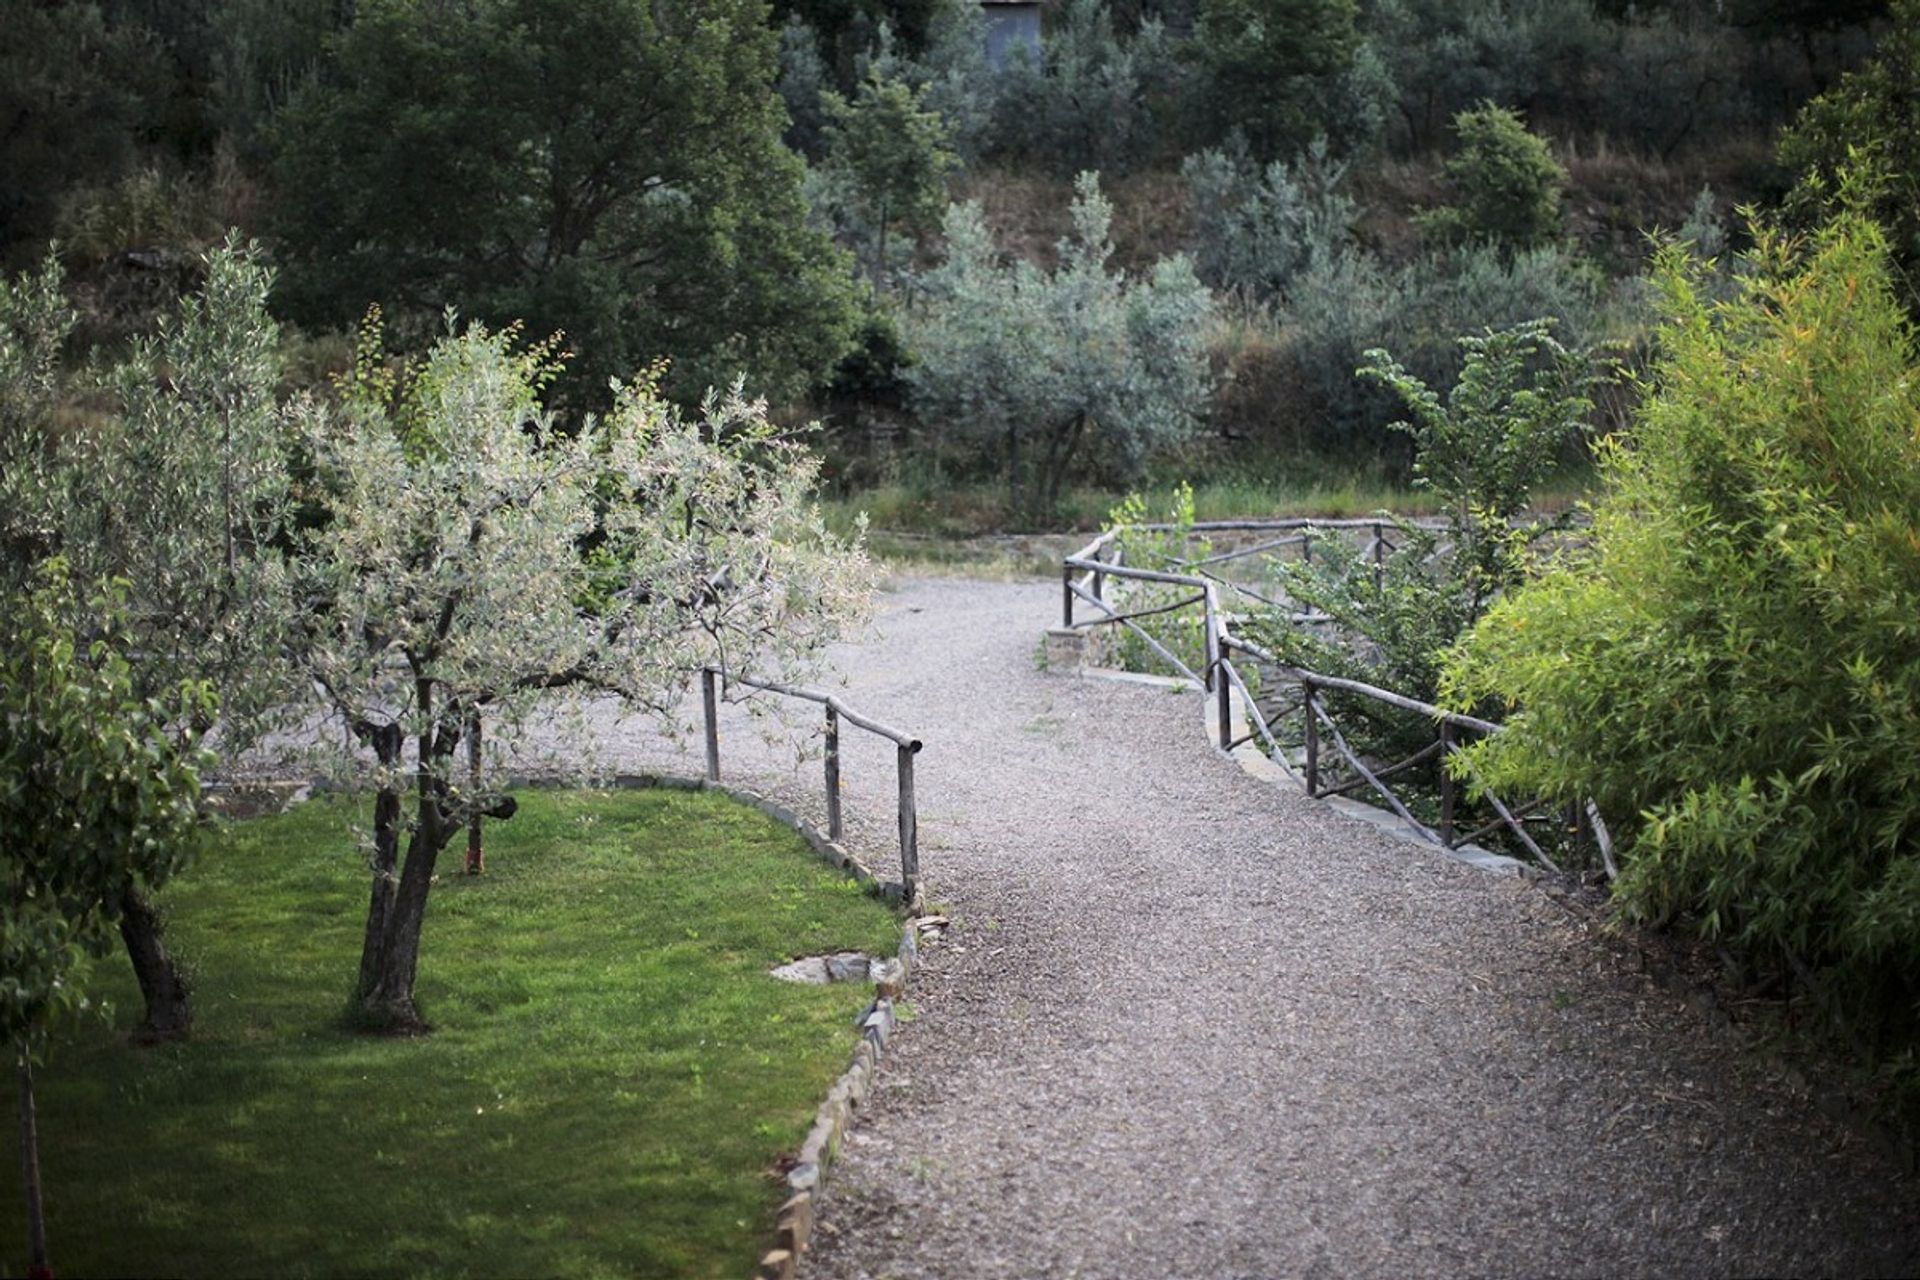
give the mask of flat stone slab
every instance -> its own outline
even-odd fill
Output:
[[[875,964],[874,959],[860,952],[842,952],[830,955],[802,957],[770,971],[770,976],[780,980],[809,985],[825,985],[836,982],[868,982]]]

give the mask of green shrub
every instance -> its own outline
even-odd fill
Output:
[[[1109,266],[1111,210],[1093,173],[1077,180],[1072,236],[1059,245],[1060,266],[1047,272],[1026,261],[1002,266],[978,204],[953,205],[945,221],[946,257],[923,281],[922,302],[902,320],[916,360],[905,373],[919,419],[996,455],[1015,505],[1035,514],[1052,511],[1068,478],[1082,471],[1091,455],[1110,473],[1136,478],[1149,454],[1196,433],[1212,383],[1203,345],[1214,302],[1183,256],[1161,260],[1146,278],[1129,278]]]
[[[1786,203],[1790,216],[1803,223],[1815,223],[1849,202],[1864,206],[1887,231],[1909,309],[1920,315],[1920,0],[1898,0],[1892,7],[1891,24],[1873,60],[1846,76],[1837,87],[1809,102],[1779,142],[1779,160],[1796,178]]]
[[[1630,919],[1678,923],[1772,971],[1810,971],[1844,1020],[1863,1030],[1911,1034],[1920,987],[1920,464],[1920,378],[1913,334],[1895,297],[1884,238],[1870,223],[1847,218],[1820,232],[1797,261],[1782,238],[1764,233],[1733,301],[1712,302],[1682,246],[1665,250],[1657,273],[1663,312],[1653,389],[1630,432],[1602,452],[1604,487],[1585,546],[1495,606],[1446,665],[1445,696],[1456,707],[1496,698],[1515,709],[1507,733],[1474,747],[1474,771],[1489,784],[1569,799],[1595,796],[1619,839],[1622,871],[1615,898]]]
[[[1259,160],[1289,156],[1332,127],[1338,143],[1347,144],[1346,130],[1357,121],[1334,117],[1330,109],[1347,89],[1360,45],[1356,0],[1202,0],[1192,38],[1185,49],[1194,77],[1188,105],[1199,138],[1219,142],[1237,131],[1244,136]]]
[[[1139,493],[1131,493],[1111,509],[1104,530],[1116,533],[1115,547],[1124,565],[1153,571],[1184,573],[1188,564],[1211,554],[1211,541],[1195,537],[1196,503],[1192,486],[1184,481],[1175,488],[1167,508],[1156,516]],[[1206,656],[1205,610],[1200,604],[1175,608],[1176,603],[1195,595],[1191,587],[1109,577],[1106,590],[1107,601],[1119,612],[1169,611],[1139,618],[1134,623],[1195,673],[1204,675]],[[1116,623],[1106,633],[1114,649],[1110,661],[1120,669],[1162,675],[1176,674],[1139,634]],[[1165,524],[1163,531],[1141,528],[1148,523]]]
[[[1290,164],[1276,159],[1261,169],[1244,150],[1211,149],[1189,156],[1180,170],[1192,197],[1195,270],[1209,286],[1259,300],[1283,296],[1293,279],[1317,259],[1323,259],[1350,243],[1358,208],[1341,189],[1347,166],[1331,161],[1325,138],[1320,138]]]
[[[1431,386],[1451,383],[1461,370],[1462,350],[1455,336],[1514,326],[1533,318],[1551,319],[1560,341],[1573,348],[1588,347],[1606,336],[1611,323],[1590,268],[1563,248],[1549,247],[1514,253],[1484,244],[1426,255],[1396,270],[1354,246],[1316,251],[1293,282],[1283,309],[1296,382],[1305,400],[1301,412],[1303,443],[1332,451],[1393,453],[1402,467],[1410,460],[1404,452],[1396,453],[1388,428],[1399,405],[1380,385],[1363,381],[1355,372],[1369,348],[1391,349],[1413,375]]]
[[[1391,425],[1413,441],[1415,485],[1432,493],[1445,520],[1441,528],[1422,527],[1397,517],[1390,522],[1397,548],[1374,572],[1361,547],[1335,536],[1317,544],[1319,559],[1272,562],[1289,599],[1331,620],[1328,631],[1301,630],[1280,614],[1264,614],[1252,624],[1283,658],[1310,669],[1360,679],[1429,702],[1438,695],[1441,656],[1499,597],[1522,580],[1540,540],[1561,526],[1528,519],[1534,490],[1551,475],[1567,445],[1583,433],[1590,409],[1591,360],[1553,340],[1550,323],[1538,320],[1457,340],[1465,358],[1457,383],[1444,397],[1384,351],[1370,351],[1362,375],[1392,391],[1410,418]]]
[[[1446,161],[1445,171],[1459,203],[1431,210],[1420,218],[1424,230],[1444,242],[1492,242],[1518,251],[1540,248],[1557,242],[1561,229],[1561,202],[1568,175],[1542,138],[1528,131],[1518,113],[1490,102],[1455,117],[1458,152]]]

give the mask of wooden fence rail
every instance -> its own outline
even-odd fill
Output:
[[[924,744],[918,738],[859,713],[829,693],[729,673],[712,665],[701,670],[707,780],[720,781],[718,706],[729,683],[818,704],[824,709],[824,776],[828,821],[828,838],[836,842],[842,839],[840,728],[842,722],[891,741],[896,746],[897,811],[903,902],[913,902],[919,877],[914,761]]]
[[[1497,816],[1466,833],[1458,829],[1459,783],[1449,762],[1459,758],[1462,733],[1489,735],[1503,731],[1498,723],[1459,713],[1368,683],[1294,667],[1232,631],[1232,618],[1221,606],[1222,593],[1231,592],[1272,608],[1276,603],[1205,570],[1210,566],[1296,544],[1309,556],[1315,530],[1365,530],[1370,534],[1360,554],[1379,583],[1386,555],[1396,550],[1387,535],[1396,526],[1387,520],[1288,520],[1200,522],[1191,526],[1192,533],[1230,532],[1285,533],[1244,549],[1182,563],[1187,572],[1130,567],[1119,553],[1122,530],[1108,531],[1063,560],[1063,623],[1072,630],[1119,625],[1142,640],[1170,668],[1214,694],[1218,745],[1228,752],[1254,738],[1265,744],[1269,755],[1313,797],[1371,790],[1420,838],[1451,851],[1503,828],[1543,867],[1561,870],[1526,827],[1525,820],[1545,806],[1538,800],[1513,809],[1487,787],[1478,790]],[[1369,763],[1350,745],[1328,706],[1327,693],[1347,694],[1418,716],[1433,724],[1437,738],[1392,764]],[[1263,674],[1298,687],[1302,729],[1298,765],[1258,704],[1234,658],[1235,653],[1257,661]],[[1195,606],[1204,608],[1204,669],[1198,672],[1140,626],[1137,620]],[[1417,819],[1389,782],[1436,758],[1439,762],[1439,821],[1436,829]],[[1188,589],[1193,593],[1169,604],[1130,610],[1108,591],[1112,579]],[[1591,801],[1572,809],[1574,833],[1590,835],[1608,877],[1617,875],[1610,835]],[[1231,699],[1238,692],[1251,727],[1246,736],[1235,738]],[[1328,747],[1352,777],[1329,784],[1326,770]],[[1075,601],[1090,604],[1100,615],[1076,623]],[[1137,531],[1166,533],[1175,526],[1142,524]],[[1322,621],[1318,616],[1294,613],[1295,623]]]

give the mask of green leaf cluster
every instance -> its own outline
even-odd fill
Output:
[[[1217,139],[1236,129],[1244,134],[1256,157],[1264,161],[1291,155],[1327,129],[1329,104],[1360,48],[1359,7],[1354,0],[1207,0],[1201,7],[1187,54],[1198,78],[1192,108]]]
[[[671,357],[673,391],[686,401],[751,369],[761,390],[798,393],[826,374],[848,345],[856,313],[849,263],[805,217],[801,161],[780,143],[786,115],[773,86],[778,41],[758,0],[646,3],[635,0],[486,0],[457,6],[369,0],[332,47],[321,79],[275,118],[272,217],[286,251],[279,301],[299,321],[349,325],[374,301],[383,304],[398,339],[424,349],[452,305],[497,327],[521,318],[534,333],[564,332],[578,353],[565,388],[574,403],[603,408],[608,378]]]
[[[1458,202],[1429,211],[1420,217],[1423,230],[1443,242],[1493,242],[1513,251],[1551,246],[1561,235],[1561,200],[1569,176],[1552,154],[1546,140],[1530,132],[1518,113],[1489,102],[1454,117],[1459,150],[1446,161],[1446,172]]]
[[[1395,550],[1375,567],[1360,547],[1338,536],[1315,541],[1318,559],[1272,562],[1287,597],[1302,608],[1327,616],[1331,629],[1305,630],[1283,617],[1262,617],[1251,624],[1282,656],[1312,670],[1364,680],[1428,702],[1439,693],[1441,656],[1502,594],[1524,580],[1541,541],[1559,531],[1563,522],[1532,519],[1531,496],[1585,429],[1592,406],[1586,392],[1594,377],[1592,360],[1557,343],[1546,320],[1461,338],[1462,372],[1445,397],[1382,350],[1370,351],[1359,375],[1390,388],[1410,415],[1392,426],[1415,443],[1414,483],[1436,496],[1445,523],[1437,529],[1391,518]]]
[[[1446,665],[1445,700],[1464,709],[1492,699],[1513,709],[1507,731],[1472,748],[1473,773],[1487,784],[1569,800],[1594,796],[1619,838],[1622,868],[1616,899],[1631,919],[1678,922],[1768,968],[1814,973],[1844,1019],[1859,1028],[1911,1032],[1920,988],[1920,468],[1920,391],[1914,337],[1894,293],[1884,235],[1872,224],[1849,216],[1800,245],[1765,231],[1737,297],[1716,302],[1683,247],[1668,248],[1659,261],[1661,357],[1635,427],[1602,450],[1604,486],[1587,539],[1536,580],[1498,601]]]
[[[1796,179],[1784,203],[1787,215],[1803,226],[1813,226],[1843,208],[1870,216],[1886,230],[1902,293],[1910,312],[1920,312],[1920,139],[1920,0],[1895,0],[1888,29],[1872,59],[1843,78],[1839,85],[1808,103],[1780,140],[1777,157]]]
[[[208,718],[211,693],[205,685],[183,684],[166,703],[137,696],[129,660],[123,586],[108,585],[89,601],[77,597],[65,562],[56,558],[43,564],[30,591],[9,598],[0,631],[0,827],[7,834],[0,846],[0,1030],[23,1053],[33,1053],[51,1019],[83,1006],[87,961],[108,949],[123,894],[163,884],[189,855],[199,793],[199,756],[178,728]]]

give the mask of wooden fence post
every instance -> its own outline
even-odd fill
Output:
[[[827,796],[828,836],[831,841],[841,841],[843,831],[841,804],[840,760],[838,714],[831,705],[826,708],[825,747],[825,784]]]
[[[719,782],[720,776],[719,742],[716,681],[717,677],[713,667],[702,668],[702,692],[706,745],[706,777],[709,782]]]
[[[1383,568],[1384,542],[1382,526],[1378,521],[1372,525],[1373,540],[1372,553],[1374,586],[1377,593],[1383,586]]]
[[[902,872],[903,902],[910,905],[914,899],[918,876],[917,833],[917,818],[914,783],[914,751],[911,746],[902,745],[897,747],[899,798],[899,826]]]
[[[1317,797],[1319,788],[1318,764],[1319,740],[1316,701],[1311,681],[1302,680],[1304,700],[1305,726],[1304,744],[1305,748],[1304,777],[1307,792],[1310,797]]]
[[[1223,750],[1231,750],[1233,746],[1231,711],[1231,686],[1226,674],[1223,657],[1221,667],[1216,677],[1216,690],[1220,745]]]
[[[1447,763],[1455,748],[1456,730],[1451,721],[1442,721],[1440,732],[1441,749],[1440,760],[1440,815],[1439,832],[1443,844],[1449,848],[1454,847],[1456,818],[1456,784]]]
[[[469,713],[467,727],[467,750],[470,792],[473,801],[478,801],[482,766],[482,719],[479,707],[473,707]],[[484,872],[484,859],[482,825],[483,819],[479,805],[473,802],[468,822],[468,842],[465,870],[467,874],[476,875]]]

